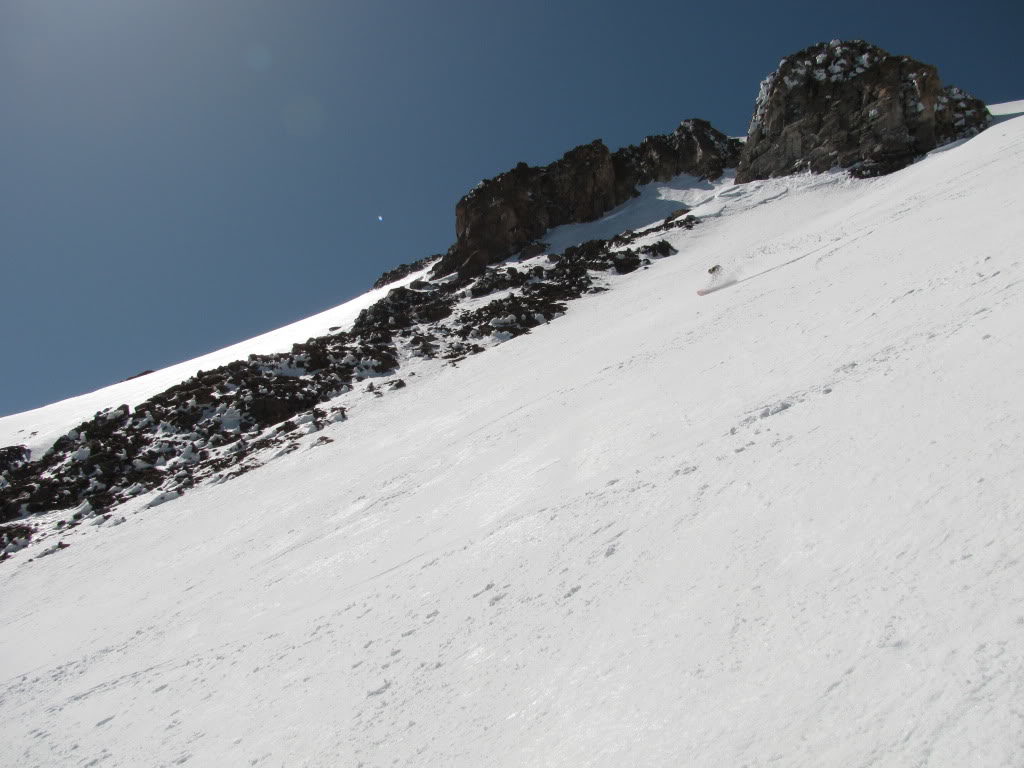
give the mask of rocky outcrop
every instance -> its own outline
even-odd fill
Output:
[[[629,145],[613,153],[618,197],[622,202],[636,195],[636,187],[655,181],[667,181],[682,173],[705,179],[718,179],[727,168],[736,168],[743,142],[724,135],[703,119],[684,120],[672,134],[648,136],[638,146]]]
[[[0,448],[0,479],[9,470],[13,470],[19,468],[29,461],[31,453],[28,448],[22,445],[16,445]],[[2,486],[2,481],[0,481],[0,486]]]
[[[432,255],[410,263],[403,264],[382,274],[374,283],[372,287],[378,289],[402,279],[415,272],[421,271],[433,261],[442,257],[439,255]]]
[[[456,242],[435,268],[434,275],[440,276],[457,271],[462,275],[481,275],[486,266],[510,255],[544,234],[550,227],[573,221],[592,221],[616,204],[615,175],[611,152],[599,139],[571,150],[559,160],[547,166],[532,167],[520,162],[515,168],[492,179],[482,182],[459,201],[455,208]]]
[[[896,56],[860,40],[819,43],[783,59],[778,69],[762,82],[737,174],[737,183],[804,171],[821,172],[834,167],[850,168],[856,176],[874,176],[898,170],[937,146],[978,133],[988,125],[990,116],[984,104],[955,87],[943,87],[935,67],[904,56]]]
[[[357,381],[391,374],[399,366],[394,345],[341,332],[293,345],[291,352],[254,356],[194,376],[154,396],[133,409],[125,405],[103,411],[56,440],[49,450],[32,462],[23,446],[0,448],[0,524],[48,511],[77,508],[68,525],[157,488],[162,491],[151,504],[175,498],[199,481],[219,474],[223,479],[243,473],[256,466],[246,457],[282,442],[282,435],[300,424],[313,431],[329,420],[341,420],[345,412],[327,412],[315,407],[352,389]]]
[[[353,334],[386,341],[391,341],[392,329],[400,329],[407,328],[417,323],[429,323],[438,321],[451,315],[455,300],[453,296],[431,284],[424,284],[419,290],[408,287],[398,287],[393,289],[382,299],[366,309],[362,310],[353,325],[352,330]]]
[[[746,143],[727,137],[702,119],[685,120],[670,134],[651,136],[612,153],[600,139],[575,148],[551,165],[536,167],[520,163],[514,169],[479,184],[456,205],[456,241],[446,252],[387,272],[373,285],[377,289],[433,264],[432,277],[438,278],[457,273],[462,282],[482,275],[487,267],[518,253],[528,257],[543,252],[539,239],[552,227],[595,220],[636,194],[638,186],[685,173],[716,180],[726,168],[737,168],[737,183],[809,170],[817,173],[835,167],[849,168],[855,176],[873,176],[898,170],[937,146],[979,133],[992,119],[983,102],[953,86],[943,86],[934,67],[905,56],[896,56],[860,40],[819,43],[781,60],[778,69],[762,82]]]
[[[416,279],[394,289],[360,313],[350,329],[311,338],[286,352],[249,357],[190,377],[132,408],[126,404],[102,411],[63,435],[36,459],[25,445],[0,447],[0,562],[36,540],[36,533],[46,536],[86,524],[107,526],[119,524],[112,510],[133,498],[145,496],[147,508],[160,506],[204,482],[224,482],[293,451],[330,442],[329,437],[303,439],[331,423],[347,420],[346,406],[328,403],[359,388],[375,397],[406,388],[417,371],[395,378],[400,368],[419,358],[442,358],[453,362],[529,332],[567,312],[567,302],[606,288],[613,276],[628,274],[676,252],[667,240],[650,241],[657,233],[694,226],[698,221],[683,209],[652,227],[566,249],[563,254],[539,255],[516,265],[489,266],[477,280],[450,276],[435,280]],[[67,513],[36,530],[20,520],[62,510]],[[61,542],[38,555],[63,548]]]
[[[704,120],[686,120],[671,134],[646,137],[638,146],[629,145],[613,153],[599,140],[572,149],[559,160],[541,168],[521,163],[512,170],[485,181],[460,200],[456,207],[456,242],[434,267],[433,274],[437,278],[457,271],[463,278],[482,274],[487,266],[513,255],[537,240],[550,228],[564,224],[592,221],[637,194],[637,186],[655,181],[666,181],[682,173],[713,179],[738,162],[741,143],[722,134]]]

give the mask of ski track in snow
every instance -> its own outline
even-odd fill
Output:
[[[430,375],[325,431],[335,442],[290,454],[222,486],[203,486],[152,511],[125,504],[127,523],[110,530],[82,527],[60,553],[0,567],[0,764],[25,766],[246,765],[386,766],[395,765],[1019,766],[1024,760],[1024,508],[1024,418],[1018,391],[1024,372],[1024,273],[1023,254],[1024,118],[1015,118],[892,176],[862,182],[828,174],[701,190],[704,225],[666,236],[681,252],[605,292],[578,300],[558,322]],[[728,291],[696,298],[714,262],[740,278]],[[77,408],[58,403],[45,417],[56,426]],[[89,401],[116,406],[123,390],[116,388]],[[636,205],[676,194],[651,190]],[[545,239],[587,236],[580,227]]]

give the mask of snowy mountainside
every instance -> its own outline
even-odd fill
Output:
[[[180,498],[150,509],[148,495],[120,504],[121,526],[80,526],[65,539],[71,546],[42,558],[25,549],[1,565],[0,763],[15,765],[729,765],[1016,766],[1024,757],[1019,701],[1024,693],[1024,533],[1021,380],[1024,375],[1024,265],[1023,261],[1024,101],[991,110],[1002,117],[992,128],[890,176],[857,181],[840,172],[697,189],[658,185],[633,204],[652,206],[651,225],[684,203],[701,224],[653,233],[679,252],[624,276],[603,273],[612,290],[584,294],[558,319],[457,363],[418,359],[417,382],[379,398],[360,389],[349,419],[299,437],[297,449],[225,484],[200,483]],[[550,249],[610,233],[608,216],[588,230],[548,233]],[[713,263],[738,280],[727,290],[697,299]],[[645,217],[623,208],[611,213],[635,229]],[[81,417],[53,413],[56,433]]]

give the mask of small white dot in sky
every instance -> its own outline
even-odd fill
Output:
[[[382,215],[378,215],[377,217],[378,221],[383,222],[383,220],[384,220]]]

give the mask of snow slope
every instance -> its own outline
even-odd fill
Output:
[[[201,487],[152,511],[126,505],[127,523],[109,530],[85,527],[54,555],[0,565],[0,765],[619,766],[1018,766],[1024,763],[1024,505],[1024,416],[1019,393],[1024,371],[1024,201],[1024,101],[1000,108],[1006,118],[984,133],[889,177],[858,181],[837,173],[706,189],[700,227],[667,235],[681,252],[605,292],[573,302],[566,317],[368,404],[348,421],[328,427],[331,444],[298,451],[223,485]],[[738,284],[703,298],[695,296],[711,263],[720,263]],[[667,190],[640,198],[641,206],[674,194]]]

